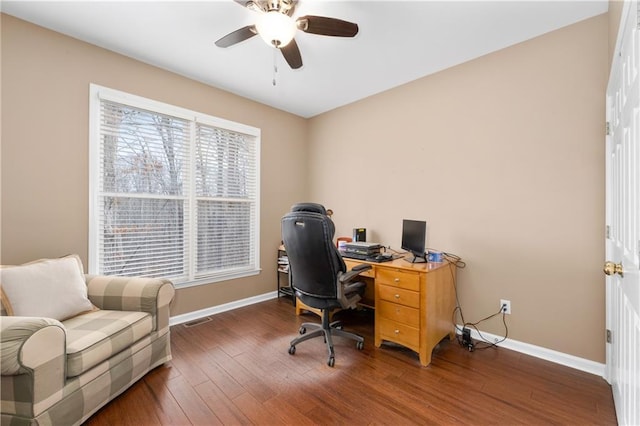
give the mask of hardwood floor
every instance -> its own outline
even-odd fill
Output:
[[[335,338],[336,363],[333,369],[326,365],[327,354],[322,338],[300,343],[294,356],[288,355],[289,341],[296,336],[301,322],[319,320],[312,314],[296,317],[290,300],[282,298],[212,316],[210,321],[191,327],[173,326],[171,330],[173,361],[151,372],[87,421],[88,425],[122,425],[311,424],[510,424],[614,425],[616,419],[610,386],[600,377],[504,349],[479,350],[471,353],[454,342],[443,341],[435,350],[429,367],[420,367],[417,354],[397,346],[384,345],[379,349],[373,346],[373,315],[371,311],[349,311],[336,314],[346,329],[357,331],[366,338],[364,350],[358,351],[353,342]]]

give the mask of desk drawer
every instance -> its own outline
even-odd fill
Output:
[[[395,303],[388,302],[388,301],[381,300],[376,308],[379,312],[379,316],[414,327],[419,328],[420,322],[419,309],[409,307]]]
[[[420,341],[419,334],[419,329],[417,328],[405,325],[398,322],[383,318],[379,318],[379,330],[380,338],[386,340],[401,344],[409,348],[418,351]]]
[[[377,284],[378,297],[380,300],[384,300],[415,308],[420,308],[419,292],[415,291],[412,291],[386,285]]]
[[[419,291],[420,281],[419,273],[408,272],[397,269],[379,267],[381,268],[377,268],[377,275],[376,279],[379,283],[415,291]]]
[[[347,271],[351,270],[354,266],[361,265],[362,263],[352,261],[344,259],[346,267],[347,267]],[[373,268],[361,273],[360,276],[366,277],[375,278],[375,268]]]

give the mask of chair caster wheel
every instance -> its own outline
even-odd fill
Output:
[[[288,349],[288,353],[291,355],[294,355],[296,351],[296,347],[294,346],[290,346],[289,351]]]
[[[305,327],[300,327],[299,332],[300,336],[301,335],[305,334],[307,330],[306,329]]]
[[[356,344],[356,348],[359,350],[363,350],[364,348],[364,343],[362,342],[357,342]]]
[[[328,362],[327,360],[327,365],[330,367],[334,367],[335,363],[335,358],[333,357],[329,357]]]

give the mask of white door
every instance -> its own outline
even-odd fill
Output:
[[[607,303],[607,329],[611,331],[610,342],[607,346],[607,380],[611,383],[619,425],[640,425],[640,252],[640,75],[640,40],[638,28],[638,1],[626,1],[624,7],[607,92],[607,120],[609,128],[606,144],[607,155],[606,164],[606,220],[607,224],[606,257],[608,262],[605,266]]]

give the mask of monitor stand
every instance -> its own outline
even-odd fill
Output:
[[[427,263],[427,261],[426,254],[422,256],[418,256],[414,254],[414,255],[413,259],[405,258],[403,259],[406,261],[410,263]]]

